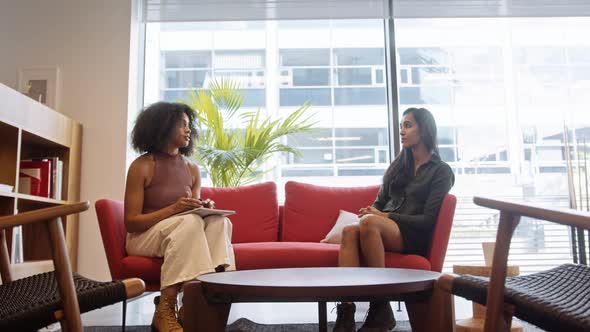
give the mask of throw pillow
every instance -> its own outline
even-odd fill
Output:
[[[319,242],[324,243],[328,243],[339,244],[341,241],[341,234],[344,227],[348,225],[357,224],[359,221],[357,214],[342,210],[340,210],[338,219],[337,219],[336,223],[324,239]]]

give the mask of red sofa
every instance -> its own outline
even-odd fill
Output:
[[[218,208],[236,210],[237,214],[230,217],[233,225],[233,239],[237,270],[273,268],[302,267],[336,267],[339,245],[319,243],[335,224],[341,209],[352,212],[371,204],[377,195],[379,186],[356,187],[343,188],[318,186],[290,181],[285,184],[285,204],[280,206],[277,199],[276,184],[271,182],[233,188],[202,188],[202,197],[210,198],[215,201]],[[123,220],[123,202],[103,199],[98,201],[95,205],[110,271],[113,279],[120,279],[137,276],[145,281],[147,290],[159,290],[159,281],[162,259],[137,256],[128,256],[125,251],[125,230]],[[394,253],[386,253],[385,258],[387,267],[406,268],[441,271],[449,237],[457,198],[448,194],[441,209],[434,233],[430,251],[427,257]]]

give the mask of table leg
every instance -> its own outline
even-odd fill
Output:
[[[425,331],[423,332],[433,331],[450,332],[454,331],[454,306],[452,294],[444,291],[438,287],[438,281],[436,281],[433,288],[431,296],[421,301],[407,301],[406,303],[412,331]]]
[[[197,281],[186,282],[183,288],[184,294],[183,299],[184,311],[183,330],[189,332],[221,332],[225,331],[229,314],[231,303],[210,303],[204,294],[202,284]]]
[[[324,302],[320,301],[319,303],[318,301],[318,309],[319,327],[319,331],[322,332],[327,332],[327,305],[325,301]]]

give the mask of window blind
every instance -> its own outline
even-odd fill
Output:
[[[145,22],[172,22],[195,21],[276,20],[305,19],[353,19],[386,18],[388,11],[388,0],[144,0],[143,9],[143,17]]]
[[[508,263],[519,266],[521,274],[527,274],[544,270],[566,263],[572,263],[572,258],[569,227],[545,221],[528,218],[522,218],[512,237]],[[482,242],[495,242],[499,218],[499,211],[475,205],[471,196],[459,196],[458,200],[450,239],[444,264],[443,271],[452,273],[453,265],[463,265],[484,264],[483,257]],[[539,196],[528,202],[534,204],[556,208],[565,208],[569,207],[568,196]],[[522,201],[522,197],[514,196],[499,196],[495,198],[516,201]]]
[[[464,17],[553,17],[590,16],[590,1],[586,0],[422,0],[143,0],[143,21],[148,22],[224,21],[249,20],[333,19],[388,18],[391,5],[394,18],[441,18]]]
[[[399,18],[433,18],[470,17],[560,17],[583,16],[590,16],[590,1],[584,0],[447,0],[443,1],[433,0],[393,0],[393,9],[394,17]]]

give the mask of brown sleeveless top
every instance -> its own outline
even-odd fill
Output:
[[[192,176],[189,168],[181,154],[173,156],[165,153],[156,152],[152,153],[155,163],[153,176],[151,182],[144,190],[144,194],[143,213],[149,213],[158,210],[174,203],[181,197],[187,197],[187,192],[192,195],[191,189],[193,182]]]

